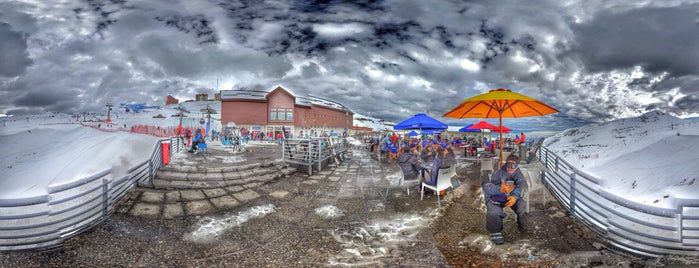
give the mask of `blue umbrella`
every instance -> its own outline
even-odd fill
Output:
[[[420,134],[423,135],[437,134],[442,132],[444,130],[442,129],[423,129]]]
[[[423,113],[418,113],[412,117],[403,121],[399,123],[394,126],[394,130],[413,129],[420,129],[418,130],[427,129],[447,129],[448,125],[441,122],[435,119],[430,117]]]
[[[469,128],[475,124],[470,124],[468,125],[463,127],[458,130],[460,132],[482,132],[482,130],[480,129],[475,129]]]
[[[408,136],[413,137],[413,136],[417,136],[419,134],[413,130],[414,131],[410,131],[408,134]]]

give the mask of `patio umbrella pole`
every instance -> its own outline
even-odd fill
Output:
[[[500,156],[499,154],[500,160],[499,167],[501,167],[503,162],[502,155],[503,157],[503,148],[502,131],[502,113],[500,112],[499,120],[500,130],[499,134],[500,138],[499,142],[500,144]]]

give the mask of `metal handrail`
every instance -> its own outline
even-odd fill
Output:
[[[336,142],[331,143],[329,138],[324,138],[298,139],[284,139],[282,145],[282,161],[286,163],[299,165],[308,167],[308,174],[312,175],[313,166],[317,164],[317,170],[321,172],[323,164],[329,162],[332,158],[336,158],[340,161],[344,159],[348,149],[346,138],[341,138]]]
[[[171,145],[169,150],[170,156],[174,152],[178,152],[182,147],[181,139],[175,137],[159,140],[155,146],[149,160],[142,162],[127,170],[127,175],[116,179],[111,168],[85,178],[65,183],[48,185],[48,191],[46,195],[15,199],[0,199],[0,251],[8,251],[49,249],[59,247],[67,240],[89,230],[106,220],[113,211],[118,201],[137,185],[152,185],[153,178],[158,169],[162,166],[162,142],[168,141]]]
[[[536,152],[537,158],[546,166],[542,178],[543,184],[552,192],[554,197],[568,210],[569,215],[579,220],[596,232],[610,241],[612,245],[635,254],[652,257],[658,257],[662,255],[688,255],[699,256],[699,199],[678,198],[674,208],[663,208],[636,202],[610,192],[600,186],[601,180],[577,168],[542,145]]]

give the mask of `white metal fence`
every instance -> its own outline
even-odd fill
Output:
[[[331,138],[291,139],[285,139],[283,142],[282,158],[285,163],[299,165],[308,167],[308,174],[312,175],[313,166],[316,165],[318,171],[321,171],[323,163],[327,163],[330,161],[343,161],[346,157],[349,145],[349,144],[346,138]]]
[[[102,222],[113,212],[116,203],[134,187],[138,184],[147,186],[152,184],[153,177],[162,164],[162,142],[169,142],[170,146],[169,153],[177,152],[184,146],[179,138],[161,139],[156,145],[149,159],[129,169],[126,175],[114,179],[111,168],[92,176],[68,183],[49,185],[47,195],[21,199],[0,199],[0,251],[6,251],[36,249],[49,249],[61,246],[63,242],[88,230]]]
[[[541,181],[568,210],[569,214],[587,225],[602,236],[606,238],[615,246],[634,253],[651,257],[657,257],[668,254],[699,256],[699,197],[694,199],[679,199],[674,208],[661,208],[635,202],[609,192],[600,187],[599,179],[575,168],[563,159],[543,146],[537,150],[537,158],[547,167]]]

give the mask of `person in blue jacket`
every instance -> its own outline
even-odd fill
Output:
[[[200,142],[202,138],[201,131],[202,130],[198,129],[197,128],[195,136],[192,142],[191,149],[190,148],[189,152],[192,153],[196,150],[197,150],[197,146],[199,142]]]
[[[518,167],[519,159],[516,155],[511,155],[506,159],[506,163],[498,170],[494,172],[490,180],[484,183],[482,186],[487,209],[486,214],[486,228],[490,234],[490,238],[497,245],[505,243],[502,234],[503,225],[502,221],[505,217],[504,208],[508,207],[514,210],[520,230],[524,230],[525,215],[525,203],[522,197],[523,191],[526,186],[525,177]]]

